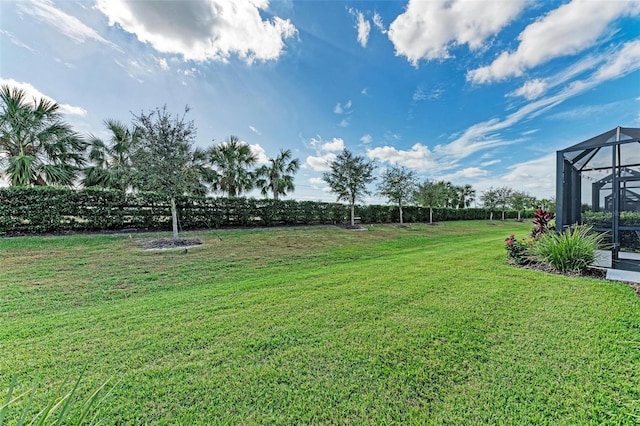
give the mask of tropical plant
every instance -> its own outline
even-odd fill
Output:
[[[202,194],[206,191],[202,181],[203,177],[197,164],[202,155],[200,151],[194,151],[192,147],[196,132],[193,121],[186,121],[186,114],[190,111],[187,105],[182,116],[172,116],[165,107],[156,109],[146,114],[142,111],[139,116],[134,116],[134,125],[138,127],[140,132],[140,139],[136,149],[131,157],[133,186],[137,189],[157,192],[168,197],[171,207],[173,238],[178,239],[177,210],[175,200],[177,196],[188,194]]]
[[[86,145],[85,141],[67,124],[62,121],[58,103],[42,98],[28,102],[24,90],[4,85],[0,89],[1,110],[0,115],[0,174],[7,176],[11,186],[59,185],[71,186],[85,161],[83,155]]]
[[[131,156],[140,140],[141,130],[135,127],[129,128],[124,124],[116,120],[108,119],[104,123],[111,135],[108,143],[92,134],[89,140],[89,152],[88,157],[92,164],[83,170],[84,176],[82,183],[84,187],[99,187],[110,189],[126,190],[131,185]]]
[[[526,239],[518,240],[515,236],[515,234],[511,234],[508,238],[505,239],[505,246],[507,253],[507,258],[519,265],[523,265],[531,262],[530,250],[534,244],[534,240],[524,240]]]
[[[378,193],[387,198],[392,202],[398,205],[400,224],[403,224],[403,206],[413,200],[417,185],[416,173],[403,167],[391,167],[383,172],[382,176],[382,180],[378,186]]]
[[[553,213],[547,211],[539,207],[534,213],[534,217],[533,222],[534,226],[531,232],[531,236],[537,239],[540,236],[552,230],[553,230],[552,221],[554,217]]]
[[[269,159],[269,165],[264,165],[259,168],[256,173],[258,178],[255,184],[261,189],[261,193],[266,197],[268,193],[272,193],[275,200],[278,200],[280,195],[286,195],[288,191],[292,191],[295,189],[293,181],[293,175],[300,169],[300,164],[298,159],[291,159],[292,155],[291,150],[281,150],[280,154],[275,158]]]
[[[566,229],[563,233],[557,234],[553,232],[549,232],[539,237],[532,248],[532,252],[537,259],[541,261],[549,264],[561,272],[574,271],[578,272],[583,270],[595,261],[596,251],[603,245],[605,234],[592,232],[592,226],[579,225],[574,227]]]
[[[210,177],[210,182],[214,191],[219,191],[225,193],[230,197],[236,197],[251,190],[255,185],[255,175],[252,169],[257,161],[257,157],[252,151],[250,146],[246,143],[241,141],[237,136],[231,135],[223,142],[211,148],[207,152],[207,160],[214,170]]]
[[[353,228],[355,225],[355,202],[363,196],[371,193],[366,186],[375,180],[373,174],[374,164],[361,156],[355,156],[350,151],[345,148],[329,165],[331,170],[323,174],[323,179],[337,196],[338,201],[343,200],[349,203],[350,209],[350,223]]]
[[[457,193],[458,204],[457,208],[468,208],[475,199],[476,192],[470,184],[464,184],[466,185],[454,187]]]

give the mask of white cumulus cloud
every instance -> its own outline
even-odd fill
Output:
[[[487,38],[496,34],[519,15],[526,5],[526,0],[492,1],[436,0],[410,0],[405,11],[392,22],[388,31],[388,36],[395,48],[396,56],[405,56],[409,62],[416,66],[421,59],[429,60],[450,58],[449,50],[453,45],[466,45],[471,49],[479,49]]]
[[[25,93],[28,101],[44,99],[58,103],[59,107],[59,112],[63,114],[70,115],[86,116],[87,112],[84,108],[67,104],[59,103],[50,97],[42,93],[32,85],[29,83],[23,82],[19,82],[13,79],[8,79],[0,78],[0,85],[7,85],[12,88],[17,88],[23,90]]]
[[[528,100],[532,100],[539,97],[547,90],[548,84],[545,80],[539,79],[535,79],[526,82],[519,88],[513,92],[508,95],[513,96],[519,96],[523,97]]]
[[[427,146],[417,143],[412,146],[410,150],[402,150],[391,146],[387,146],[372,148],[367,150],[368,157],[373,160],[379,160],[384,163],[403,166],[413,169],[423,171],[428,170],[436,166],[432,153]]]
[[[343,139],[339,138],[333,138],[332,140],[323,144],[321,148],[324,151],[334,152],[337,151],[342,151],[345,147]]]
[[[231,55],[236,55],[248,63],[278,59],[284,50],[285,40],[297,34],[297,30],[291,22],[275,16],[264,21],[259,12],[269,7],[269,0],[249,0],[245,1],[223,0],[196,0],[186,1],[170,0],[153,2],[129,0],[97,0],[97,8],[108,17],[110,25],[118,25],[127,32],[135,34],[139,41],[149,44],[159,52],[183,55],[186,60],[204,61],[209,60],[227,61]]]
[[[249,146],[252,152],[257,158],[257,164],[260,165],[268,163],[269,160],[264,149],[261,145],[257,144],[250,145],[246,143],[247,142],[242,142],[248,145],[249,145]]]
[[[364,144],[368,144],[372,142],[372,136],[369,134],[364,134],[360,139],[360,141]]]
[[[610,22],[622,16],[640,14],[640,3],[629,1],[608,1],[574,0],[553,10],[535,22],[526,27],[518,37],[519,43],[518,48],[514,51],[501,53],[491,64],[468,72],[467,79],[477,84],[488,83],[522,75],[526,70],[558,57],[576,54],[591,46],[608,30]]]

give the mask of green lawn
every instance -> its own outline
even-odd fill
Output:
[[[581,278],[570,278],[507,266],[502,242],[511,231],[524,236],[531,224],[462,222],[403,227],[373,226],[367,231],[351,231],[333,227],[217,231],[185,234],[198,237],[206,244],[188,251],[142,252],[135,241],[150,235],[45,237],[0,239],[0,389],[8,387],[14,373],[20,374],[19,391],[38,383],[37,406],[68,376],[75,378],[87,368],[78,397],[86,396],[111,376],[120,381],[111,396],[98,408],[104,424],[453,424],[634,424],[640,422],[640,299],[624,284]]]

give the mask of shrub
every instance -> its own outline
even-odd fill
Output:
[[[592,232],[592,226],[579,225],[566,230],[561,234],[550,232],[541,235],[532,247],[532,252],[537,259],[550,265],[563,272],[572,271],[580,272],[595,261],[595,251],[602,246],[604,239],[604,234]]]
[[[530,250],[532,246],[533,242],[532,240],[525,240],[524,238],[520,240],[517,239],[513,233],[507,238],[505,240],[505,245],[508,259],[509,259],[518,264],[521,265],[527,264],[531,262]]]
[[[535,226],[532,230],[531,235],[532,237],[537,238],[546,233],[552,230],[552,221],[554,217],[553,213],[547,211],[541,208],[535,210],[533,222]]]

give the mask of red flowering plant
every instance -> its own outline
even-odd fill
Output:
[[[553,230],[552,220],[554,219],[553,213],[547,211],[541,208],[540,208],[535,211],[535,213],[533,221],[534,227],[531,232],[531,236],[537,239],[541,235]]]
[[[530,263],[532,259],[529,253],[529,249],[533,246],[533,240],[528,240],[524,239],[518,240],[513,233],[507,238],[505,240],[505,244],[507,256],[509,260],[519,265],[524,265]]]

